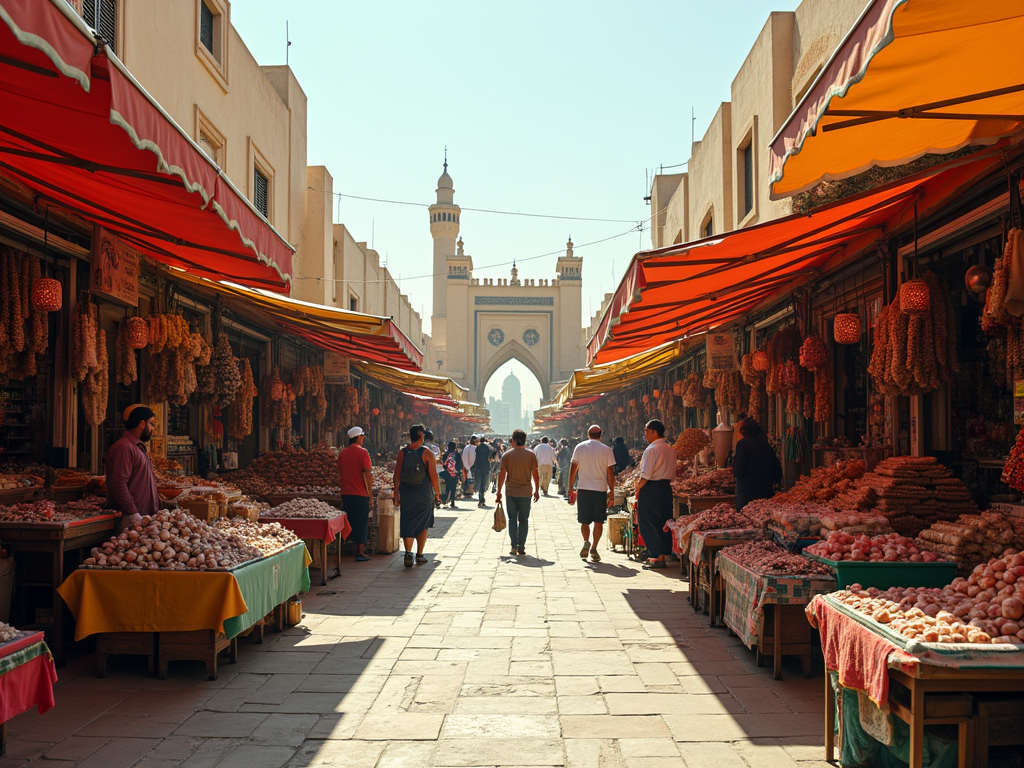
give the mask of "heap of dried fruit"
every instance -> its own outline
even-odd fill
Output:
[[[219,518],[214,521],[214,527],[219,530],[224,531],[238,538],[268,556],[276,553],[300,540],[298,536],[278,523],[262,523],[252,522],[240,517],[233,518]]]
[[[682,432],[677,439],[674,448],[677,458],[691,458],[704,449],[711,443],[705,431],[697,428],[689,428]]]
[[[761,575],[819,578],[833,578],[831,569],[826,565],[792,553],[772,542],[761,540],[755,540],[723,549],[720,554],[733,560],[748,569]]]

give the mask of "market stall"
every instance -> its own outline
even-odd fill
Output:
[[[21,632],[0,621],[0,759],[6,755],[6,722],[16,716],[37,706],[40,714],[44,714],[54,706],[53,685],[57,679],[53,660],[40,632]]]
[[[811,676],[811,635],[803,615],[803,608],[814,595],[827,593],[835,590],[835,581],[824,566],[790,553],[770,542],[751,541],[745,544],[725,548],[719,552],[716,561],[725,592],[723,615],[725,624],[749,648],[756,651],[759,666],[769,654],[773,659],[773,674],[775,679],[782,678],[782,656],[787,655],[800,656],[805,677]]]
[[[341,576],[341,559],[342,541],[347,539],[352,530],[346,514],[322,500],[307,498],[294,498],[262,513],[259,519],[261,523],[276,523],[291,531],[302,540],[312,542],[319,542],[319,560],[322,578],[321,585],[327,586],[327,569],[328,545],[333,541],[336,546],[336,575]]]

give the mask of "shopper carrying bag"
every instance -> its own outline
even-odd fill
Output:
[[[497,532],[505,531],[507,523],[502,504],[499,500],[496,504],[494,515],[493,530]]]

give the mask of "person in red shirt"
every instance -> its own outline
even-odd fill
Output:
[[[338,454],[338,465],[340,480],[340,491],[345,512],[352,527],[350,538],[356,543],[357,549],[356,560],[360,562],[370,561],[370,557],[365,553],[372,491],[372,467],[370,455],[366,449],[362,447],[365,437],[363,429],[357,426],[348,430],[349,445]]]

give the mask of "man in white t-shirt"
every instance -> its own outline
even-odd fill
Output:
[[[468,443],[463,449],[462,455],[463,471],[462,486],[464,495],[468,494],[470,479],[475,462],[478,439],[476,435],[472,435]]]
[[[550,444],[548,437],[544,436],[534,450],[539,466],[539,474],[540,488],[544,496],[548,496],[548,489],[552,478],[555,455],[553,448]]]
[[[595,424],[588,429],[588,439],[577,445],[572,455],[569,478],[569,504],[577,504],[577,515],[584,541],[580,556],[585,560],[589,554],[594,562],[601,561],[597,549],[607,517],[607,511],[614,503],[615,476],[614,472],[615,458],[611,447],[601,442],[602,428]],[[593,540],[589,537],[591,523],[594,527]]]

